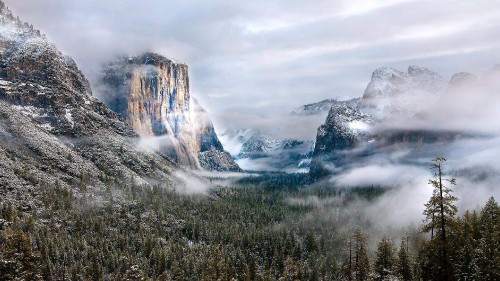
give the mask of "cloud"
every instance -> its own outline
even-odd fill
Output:
[[[176,180],[176,190],[182,193],[191,194],[202,194],[208,192],[211,186],[202,178],[197,176],[192,173],[185,171],[178,170],[173,173],[174,180]]]
[[[218,120],[217,127],[232,126],[235,121],[228,116],[238,113],[257,118],[264,111],[272,118],[284,116],[294,108],[308,102],[339,96],[361,96],[372,71],[382,65],[403,68],[410,64],[420,64],[449,76],[458,71],[480,72],[500,59],[500,53],[496,51],[500,45],[499,13],[496,1],[471,2],[466,0],[433,2],[427,1],[338,1],[315,0],[305,4],[301,1],[264,1],[238,2],[226,0],[210,1],[144,1],[123,0],[99,1],[95,0],[81,1],[48,0],[43,1],[19,0],[5,0],[6,4],[16,13],[39,28],[66,53],[74,57],[90,80],[94,81],[101,63],[113,59],[116,54],[141,52],[147,48],[188,63],[190,67],[192,92],[209,111],[224,117]]]
[[[387,187],[402,186],[410,183],[421,182],[426,182],[426,178],[430,176],[429,172],[422,169],[423,168],[407,165],[400,165],[396,164],[390,165],[383,165],[370,165],[352,169],[336,177],[332,178],[332,181],[339,186],[376,186]]]

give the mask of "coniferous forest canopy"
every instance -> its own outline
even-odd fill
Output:
[[[0,280],[218,280],[307,281],[326,280],[358,281],[401,280],[447,281],[500,280],[500,207],[499,202],[500,160],[500,65],[491,66],[499,59],[499,5],[493,1],[450,0],[448,5],[416,1],[306,1],[239,1],[109,0],[64,1],[0,0]],[[179,56],[190,64],[169,58],[165,55]],[[433,70],[414,63],[428,64]]]
[[[42,185],[38,198],[43,208],[26,213],[25,207],[4,203],[0,206],[2,229],[0,274],[7,280],[278,280],[499,280],[500,207],[493,197],[476,210],[457,210],[452,189],[453,179],[438,178],[430,179],[435,191],[424,208],[423,223],[398,236],[390,232],[385,232],[361,214],[354,211],[353,204],[360,202],[367,204],[388,190],[383,187],[365,187],[340,189],[330,186],[304,186],[306,175],[269,174],[257,179],[253,177],[241,179],[234,187],[220,186],[211,190],[205,195],[188,195],[160,186],[150,187],[133,184],[133,179],[107,178],[107,189],[100,194],[87,193],[84,179],[75,186],[79,193],[57,185]],[[325,202],[322,206],[291,201],[313,197]],[[441,170],[444,158],[436,158],[432,166]],[[2,194],[8,193],[8,186],[3,186]],[[97,202],[94,196],[102,196]]]

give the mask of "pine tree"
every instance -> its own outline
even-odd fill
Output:
[[[424,213],[427,222],[423,227],[423,232],[431,232],[431,240],[429,246],[435,250],[426,252],[431,253],[436,253],[435,259],[428,259],[435,263],[431,267],[438,271],[431,273],[435,278],[442,281],[453,280],[453,269],[449,254],[449,238],[447,233],[453,225],[454,217],[457,211],[457,207],[453,203],[458,199],[451,194],[452,190],[444,185],[445,181],[455,186],[456,182],[454,178],[449,179],[443,178],[443,163],[447,160],[443,157],[438,157],[433,160],[431,169],[435,170],[435,175],[437,178],[429,180],[429,183],[434,187],[433,194],[426,206]]]
[[[354,255],[352,265],[353,280],[358,280],[363,281],[368,279],[370,270],[370,266],[369,262],[367,246],[367,239],[362,233],[360,229],[357,229],[354,235],[355,244]]]
[[[482,253],[480,264],[480,272],[482,280],[486,280],[490,281],[495,280],[500,280],[500,207],[492,196],[482,210],[480,216],[480,233],[481,237],[479,246]]]
[[[477,242],[474,238],[474,228],[473,224],[474,220],[474,216],[467,211],[458,222],[459,227],[457,236],[454,240],[454,245],[456,249],[454,260],[455,275],[457,280],[479,280],[478,269],[478,265]]]
[[[0,276],[2,280],[42,280],[41,267],[40,259],[39,255],[34,253],[31,244],[31,240],[27,234],[20,229],[16,229],[14,230],[7,230],[2,233],[0,248]]]
[[[394,275],[394,270],[396,262],[395,257],[395,251],[394,246],[392,240],[384,236],[379,243],[376,252],[376,259],[374,264],[375,278],[377,280],[388,280],[393,279]]]
[[[412,274],[410,258],[407,241],[403,240],[401,242],[400,248],[398,252],[397,270],[397,274],[401,280],[406,281],[412,280]]]

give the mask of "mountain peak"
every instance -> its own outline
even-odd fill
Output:
[[[182,165],[197,169],[201,167],[209,169],[239,171],[238,167],[223,148],[214,129],[208,113],[190,96],[189,85],[188,66],[152,52],[146,52],[137,56],[124,57],[105,66],[101,80],[105,103],[116,112],[122,115],[138,134],[145,138],[155,139],[160,152],[175,159]]]
[[[372,74],[372,78],[371,76],[372,81],[375,80],[384,80],[393,79],[399,77],[405,77],[408,75],[407,74],[396,69],[391,67],[379,67],[381,68],[377,68]]]
[[[429,69],[424,67],[420,67],[415,65],[410,65],[408,68],[408,74],[411,76],[420,76],[433,77],[437,77],[441,78],[443,77],[439,74]]]
[[[400,116],[412,116],[427,104],[437,97],[437,95],[443,91],[447,83],[442,76],[426,68],[410,65],[407,73],[388,67],[382,67],[377,69],[373,72],[371,81],[367,86],[360,103],[360,109],[364,112],[369,114],[375,118],[380,119],[394,118]]]

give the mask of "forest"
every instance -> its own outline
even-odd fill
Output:
[[[5,202],[0,205],[0,275],[3,280],[492,280],[500,280],[500,207],[493,197],[476,210],[458,210],[455,204],[457,199],[453,194],[454,179],[448,179],[442,172],[443,158],[436,158],[432,163],[437,175],[429,182],[434,191],[425,207],[421,225],[408,229],[405,234],[385,232],[352,207],[369,203],[391,189],[387,187],[370,187],[340,188],[326,184],[318,185],[309,182],[307,175],[273,173],[241,178],[231,186],[217,185],[204,194],[187,195],[170,188],[159,186],[152,187],[133,184],[135,180],[117,177],[108,179],[108,188],[98,195],[87,190],[85,179],[69,190],[57,183],[41,185],[38,197],[41,208],[31,209]]]

